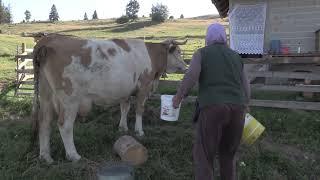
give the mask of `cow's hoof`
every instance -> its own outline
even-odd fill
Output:
[[[54,161],[51,157],[50,155],[40,155],[39,158],[40,160],[44,160],[47,164],[52,164]]]
[[[144,135],[144,131],[136,131],[136,136],[141,137],[145,136]]]
[[[76,162],[80,160],[81,158],[81,156],[79,154],[75,153],[68,155],[67,153],[66,157],[69,161]]]

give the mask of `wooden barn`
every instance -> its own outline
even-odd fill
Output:
[[[256,1],[252,0],[212,0],[212,2],[216,7],[221,17],[226,17],[238,13],[238,21],[244,18],[248,20],[252,20],[261,18],[261,22],[265,21],[264,36],[264,41],[263,45],[264,53],[276,52],[281,54],[286,53],[313,53],[319,51],[320,33],[319,34],[320,24],[320,0],[260,0]],[[254,6],[259,5],[265,5],[265,11],[262,11],[257,14],[254,10]],[[240,23],[236,25],[242,28],[246,28],[247,23]],[[281,48],[277,50],[277,48],[279,41]],[[272,44],[273,42],[276,49],[272,49]],[[230,27],[234,24],[230,23]]]
[[[228,17],[230,29],[230,47],[236,51],[243,57],[246,64],[246,69],[250,77],[253,89],[265,91],[301,92],[305,99],[311,100],[311,102],[287,101],[260,101],[258,106],[316,110],[320,110],[320,102],[315,102],[320,93],[320,0],[260,0],[256,1],[252,0],[212,0],[222,18]]]

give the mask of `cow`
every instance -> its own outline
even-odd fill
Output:
[[[135,95],[136,109],[136,115],[135,130],[138,136],[143,136],[144,132],[142,126],[142,115],[144,111],[144,105],[154,86],[158,84],[159,79],[163,73],[183,72],[187,70],[187,66],[181,58],[181,50],[178,46],[187,42],[178,42],[172,39],[159,43],[149,43],[136,39],[118,39],[102,40],[84,39],[72,36],[55,34],[48,34],[40,39],[37,43],[34,49],[34,63],[35,87],[33,108],[35,127],[34,129],[39,139],[40,152],[39,157],[49,163],[53,162],[50,153],[50,123],[56,113],[58,127],[66,152],[66,158],[71,161],[78,161],[81,157],[78,153],[74,144],[73,133],[74,123],[77,115],[84,116],[91,110],[92,105],[112,106],[120,103],[121,113],[121,117],[119,125],[119,129],[128,131],[127,120],[127,115],[130,108],[130,97]]]

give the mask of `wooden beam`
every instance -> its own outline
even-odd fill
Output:
[[[25,96],[29,96],[34,94],[30,92],[31,93],[25,92],[18,92],[15,94],[19,96],[20,95]]]
[[[320,110],[320,102],[304,102],[292,101],[288,101],[268,100],[262,100],[252,99],[250,103],[250,106],[263,107],[279,108],[288,109],[292,109],[311,110]],[[190,96],[183,100],[183,103],[194,103],[197,97],[193,96]],[[161,95],[157,94],[153,95],[148,99],[155,100],[159,100]]]
[[[15,56],[16,58],[27,59],[33,59],[33,54],[20,54]]]
[[[24,73],[33,74],[34,72],[34,70],[32,69],[19,69],[15,71],[18,73]]]
[[[255,90],[264,91],[278,91],[295,92],[320,92],[320,87],[318,86],[310,86],[298,85],[294,86],[278,85],[273,85],[255,84],[251,84],[251,89]]]
[[[304,102],[290,101],[286,101],[268,100],[257,100],[253,99],[250,104],[251,106],[264,107],[280,108],[289,109],[293,109],[310,110],[320,110],[320,102]]]
[[[245,64],[311,64],[320,64],[320,55],[318,56],[305,56],[285,57],[276,57],[266,56],[262,58],[243,58],[243,60]]]
[[[250,77],[259,77],[276,78],[284,78],[301,79],[316,80],[320,80],[320,74],[311,73],[295,72],[290,72],[270,71],[248,71],[249,78]]]
[[[32,59],[24,59],[26,60],[22,62],[18,65],[18,69],[22,69],[24,67],[29,63],[32,62]],[[31,67],[33,66],[28,66]]]
[[[278,91],[297,92],[320,92],[320,86],[314,85],[297,85],[293,86],[281,85],[273,85],[255,84],[251,84],[251,89],[261,91]],[[159,87],[163,87],[176,88],[181,84],[181,81],[174,81],[164,80],[160,80],[159,85]],[[198,87],[196,84],[193,89],[196,90]]]
[[[34,90],[34,88],[29,88],[19,87],[19,90]]]
[[[20,84],[33,85],[34,85],[34,81],[21,81]]]

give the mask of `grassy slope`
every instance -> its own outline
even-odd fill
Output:
[[[84,160],[77,164],[68,163],[64,158],[64,149],[57,129],[54,122],[52,145],[52,153],[56,162],[53,166],[47,166],[36,159],[37,151],[26,154],[21,154],[27,149],[30,132],[30,125],[28,121],[31,108],[31,99],[21,99],[12,97],[12,85],[8,90],[0,95],[0,175],[1,179],[89,179],[96,168],[96,163],[112,160],[120,160],[112,152],[112,144],[120,134],[117,132],[118,121],[120,117],[118,108],[105,111],[96,108],[90,115],[86,123],[77,122],[75,130],[75,142],[80,154],[92,161]],[[136,170],[136,176],[138,180],[149,179],[155,180],[166,179],[189,179],[193,178],[191,151],[192,147],[193,127],[191,121],[192,105],[183,106],[180,121],[173,123],[166,123],[159,120],[159,102],[149,102],[144,120],[144,128],[147,136],[140,141],[149,149],[149,159],[147,163]],[[129,25],[118,26],[111,21],[67,22],[53,24],[13,25],[0,27],[13,34],[19,34],[23,32],[53,31],[59,31],[84,37],[108,38],[115,37],[130,37],[157,36],[152,41],[162,40],[169,36],[175,36],[184,37],[189,35],[204,36],[205,28],[212,20],[202,21],[183,20],[176,22],[169,22],[158,25],[150,25],[144,29],[142,25],[147,26],[149,22],[140,22]],[[264,139],[272,142],[276,145],[282,146],[286,144],[310,154],[320,154],[320,144],[318,140],[320,136],[320,113],[312,112],[266,109],[268,108],[253,108],[252,114],[265,125],[267,130],[263,135]],[[308,179],[312,176],[320,178],[320,161],[315,161],[314,157],[300,159],[296,159],[287,153],[265,147],[261,138],[253,147],[242,147],[239,162],[244,162],[247,166],[239,166],[239,179]],[[11,81],[14,77],[15,62],[11,60],[12,56],[0,57],[0,81]],[[15,35],[0,35],[1,48],[7,48],[0,53],[14,54],[16,45],[25,40]],[[203,39],[193,38],[183,49],[193,49],[203,44]],[[130,121],[130,131],[134,126],[134,115],[132,111],[129,116]],[[171,94],[176,91],[172,89],[162,89],[161,92]],[[170,75],[169,79],[181,79],[182,75]]]

